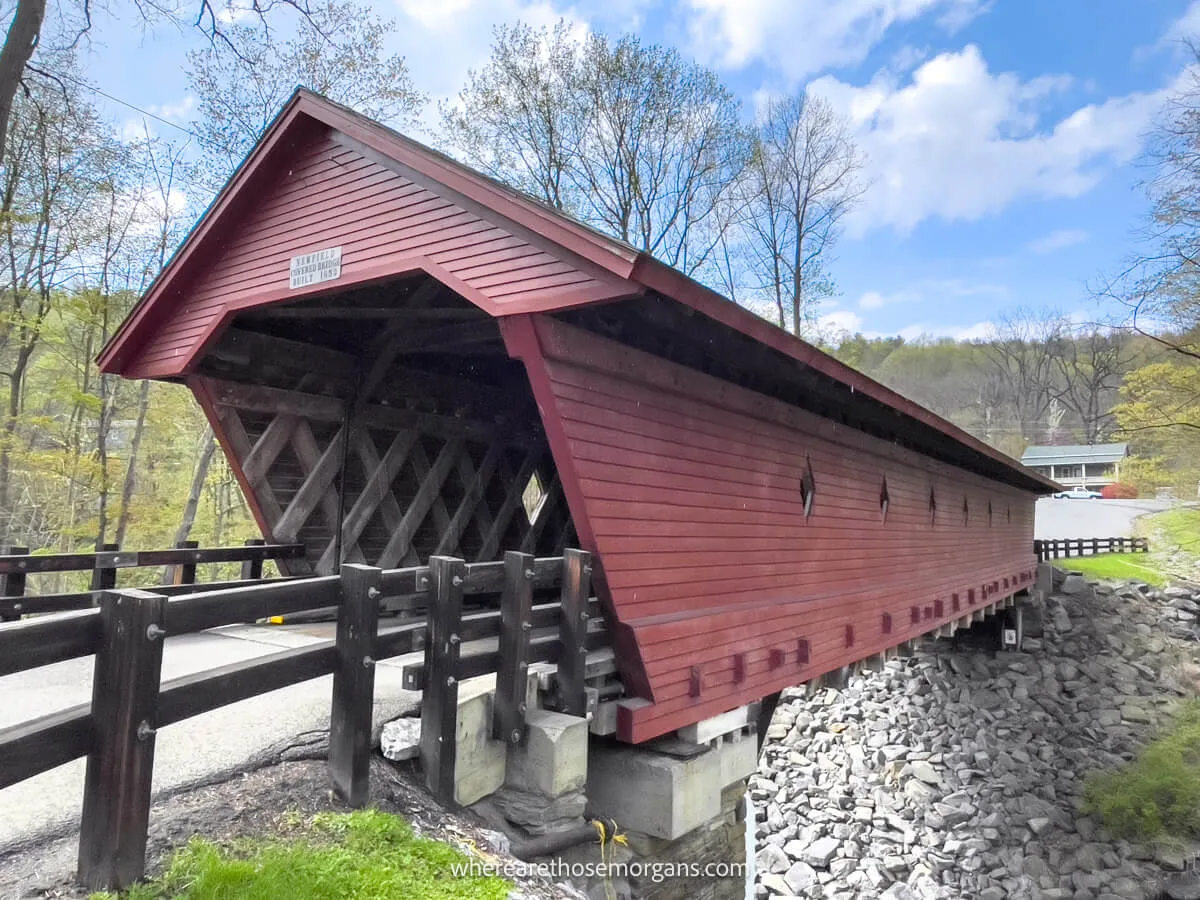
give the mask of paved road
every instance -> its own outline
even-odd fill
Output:
[[[1145,514],[1169,509],[1179,504],[1173,501],[1141,500],[1059,500],[1044,498],[1037,501],[1035,524],[1036,539],[1110,537],[1132,536],[1135,519]]]
[[[154,778],[155,793],[238,769],[243,763],[279,741],[289,740],[304,732],[328,728],[332,681],[331,675],[228,706],[162,729],[157,738]],[[84,760],[76,761],[0,791],[0,851],[48,832],[61,832],[77,825],[81,806]],[[332,637],[332,625],[297,628],[273,626],[236,626],[167,639],[162,676],[164,680]],[[93,658],[87,657],[0,678],[0,728],[89,701]],[[376,723],[393,718],[413,702],[413,694],[402,689],[401,666],[408,656],[380,663],[376,670]]]

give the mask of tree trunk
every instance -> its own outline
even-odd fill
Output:
[[[46,0],[18,0],[14,17],[10,25],[3,47],[0,51],[0,156],[6,146],[7,131],[16,94],[26,67],[37,45],[47,5]]]
[[[116,543],[123,545],[129,520],[129,507],[136,487],[136,468],[149,405],[151,381],[144,380],[140,388],[138,411],[134,432],[132,437],[128,462],[121,494],[117,525],[114,539]]]
[[[216,446],[213,433],[211,427],[206,430],[202,452],[195,468],[191,485],[180,524],[175,536],[175,545],[188,539],[195,520],[199,502]]]
[[[16,428],[21,409],[21,401],[24,379],[32,353],[32,347],[22,347],[17,357],[10,378],[10,387],[7,408],[0,434],[0,545],[13,544],[15,536],[10,529],[14,511],[11,508],[11,464],[13,443],[16,439]]]

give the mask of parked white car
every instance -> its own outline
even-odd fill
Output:
[[[1102,493],[1078,487],[1067,491],[1055,493],[1053,497],[1057,499],[1102,499]]]

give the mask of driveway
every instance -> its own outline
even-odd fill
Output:
[[[328,729],[333,676],[327,676],[233,704],[164,728],[156,738],[154,777],[155,794],[236,770],[264,750],[305,732]],[[82,758],[0,791],[0,852],[53,833],[63,833],[79,825],[85,764]],[[332,624],[303,627],[248,625],[168,638],[164,648],[163,681],[230,663],[310,643],[332,636]],[[85,657],[0,678],[0,728],[90,701],[93,657]],[[402,689],[401,666],[419,655],[412,655],[380,662],[376,669],[375,722],[388,721],[413,706],[414,694]]]
[[[1042,498],[1037,501],[1035,520],[1035,539],[1132,537],[1135,520],[1140,516],[1169,509],[1179,505],[1178,501],[1140,500],[1079,500]]]

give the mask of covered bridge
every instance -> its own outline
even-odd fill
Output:
[[[309,556],[291,572],[332,572],[342,560],[391,567],[445,553],[485,561],[515,548],[548,556],[576,543],[600,557],[595,581],[610,620],[628,699],[619,713],[618,737],[640,743],[903,643],[1019,590],[1034,580],[1033,501],[1055,485],[950,424],[659,262],[315,94],[297,92],[100,356],[104,372],[185,383],[203,406],[266,538],[305,543]]]

